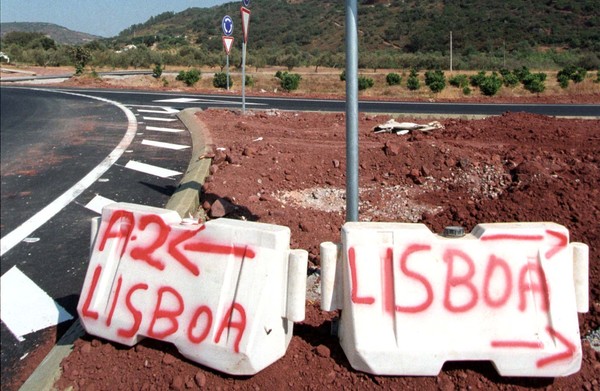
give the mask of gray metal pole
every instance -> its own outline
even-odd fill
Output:
[[[229,63],[229,55],[227,55],[226,58],[226,75],[227,81],[226,83],[227,89],[228,92],[230,88],[230,80]]]
[[[242,82],[241,80],[242,88],[242,114],[245,114],[245,108],[246,104],[245,99],[245,81],[246,53],[246,43],[244,42],[242,46]]]
[[[358,197],[358,27],[357,0],[346,0],[346,156],[347,160],[346,179],[346,222],[354,222],[358,221],[358,206],[359,202]]]

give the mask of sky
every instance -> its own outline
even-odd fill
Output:
[[[77,31],[105,37],[112,37],[134,24],[143,23],[151,17],[168,11],[179,12],[192,7],[210,7],[230,2],[234,0],[0,0],[0,19],[2,23],[15,22],[40,22],[53,23]]]

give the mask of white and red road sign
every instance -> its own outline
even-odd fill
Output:
[[[104,207],[100,224],[96,221],[92,230],[92,253],[78,306],[81,322],[88,333],[130,346],[147,337],[173,343],[185,357],[222,372],[237,375],[253,375],[283,356],[292,337],[293,323],[304,319],[308,254],[305,250],[289,250],[290,231],[287,227],[225,219],[212,220],[204,224],[185,224],[175,211],[130,204],[115,203]]]
[[[222,36],[223,45],[226,53],[228,56],[230,53],[231,48],[234,41],[234,38],[231,36]]]
[[[248,34],[250,18],[251,11],[245,7],[241,7],[241,17],[242,21],[243,39],[245,44],[246,44],[248,40]]]
[[[582,354],[577,312],[588,312],[588,246],[581,243],[569,243],[569,233],[565,227],[551,223],[507,223],[478,225],[472,233],[460,238],[448,238],[433,234],[425,225],[392,223],[346,223],[342,230],[342,244],[322,243],[321,248],[322,309],[327,310],[343,309],[339,329],[340,343],[352,366],[361,371],[382,375],[437,375],[446,361],[491,360],[501,375],[548,377],[571,375],[580,369]]]

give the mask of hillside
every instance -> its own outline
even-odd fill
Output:
[[[58,25],[50,23],[11,22],[13,23],[1,23],[0,28],[0,35],[3,36],[11,32],[29,32],[42,33],[60,44],[73,45],[80,45],[102,38],[100,37],[85,33],[74,31]]]
[[[448,52],[449,34],[453,31],[453,47],[458,53],[510,51],[553,48],[557,50],[572,49],[600,52],[600,8],[595,0],[550,0],[542,2],[533,2],[521,0],[465,0],[452,2],[443,0],[360,0],[359,12],[360,46],[368,51],[401,51],[405,53]],[[344,2],[333,0],[252,0],[251,7],[250,37],[252,49],[293,50],[297,47],[310,51],[343,52],[345,13]],[[142,24],[132,26],[113,39],[122,42],[148,37],[157,40],[180,36],[196,42],[209,50],[221,50],[220,20],[226,14],[232,15],[235,25],[234,35],[238,41],[241,37],[241,24],[239,14],[239,2],[208,8],[192,8],[176,14],[170,12],[159,15]]]

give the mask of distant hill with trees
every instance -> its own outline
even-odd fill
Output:
[[[453,65],[454,70],[468,69],[493,70],[526,66],[536,69],[558,69],[568,66],[579,66],[590,70],[600,68],[600,8],[597,0],[548,0],[535,2],[522,0],[418,0],[359,0],[359,67],[375,69],[388,68],[447,69],[449,65],[450,35],[452,31]],[[114,37],[95,40],[84,45],[91,53],[91,66],[148,67],[156,63],[189,66],[223,66],[225,56],[222,44],[221,19],[227,14],[233,17],[235,42],[231,53],[231,65],[241,64],[241,38],[240,1],[209,8],[190,8],[179,13],[167,12],[152,17],[144,23],[132,25]],[[344,64],[345,3],[338,0],[252,0],[247,64],[259,68],[269,65],[284,66],[290,69],[301,66],[342,68]],[[2,50],[19,59],[19,49],[2,42]]]
[[[0,36],[3,37],[7,34],[15,32],[26,33],[40,33],[55,41],[57,43],[67,45],[82,45],[101,38],[101,37],[71,30],[61,26],[52,23],[24,22],[12,22],[10,23],[1,23],[0,28]]]

